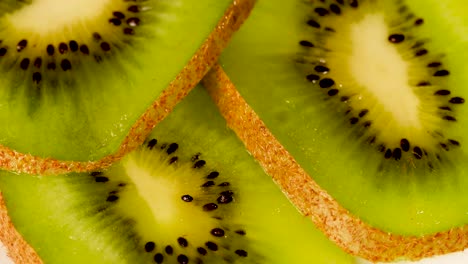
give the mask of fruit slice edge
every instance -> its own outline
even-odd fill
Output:
[[[392,234],[370,226],[351,214],[345,209],[314,181],[272,134],[260,118],[242,97],[220,65],[216,65],[202,81],[226,120],[228,125],[244,143],[249,152],[258,160],[265,170],[281,188],[286,195],[302,214],[308,217],[332,240],[349,253],[371,261],[381,261],[385,262],[403,259],[414,260],[462,250],[468,247],[468,230],[467,226],[452,229],[447,231],[421,236],[405,236]]]
[[[233,188],[238,188],[239,194],[233,204],[232,222],[242,224],[247,232],[248,244],[265,258],[265,263],[336,263],[340,264],[353,263],[354,258],[346,254],[330,241],[294,208],[268,176],[248,153],[233,132],[227,129],[224,120],[203,88],[198,87],[175,109],[173,113],[156,127],[150,138],[159,139],[158,147],[165,142],[179,142],[181,152],[185,146],[194,152],[201,151],[201,158],[207,162],[205,166],[218,166],[220,176],[228,175]],[[100,255],[115,248],[120,249],[121,243],[114,237],[103,237],[103,234],[114,233],[118,231],[108,221],[93,223],[94,208],[79,208],[85,198],[71,193],[77,185],[62,185],[68,180],[57,177],[17,177],[3,171],[0,176],[0,183],[13,220],[17,223],[20,230],[31,244],[43,249],[52,247],[43,261],[59,261],[63,257],[68,257],[68,263],[126,263],[134,254],[114,254],[106,258]],[[248,257],[239,263],[250,263]],[[90,190],[84,197],[97,190]],[[35,216],[31,224],[31,215]],[[161,249],[161,243],[156,246]],[[246,183],[240,187],[239,183]],[[74,177],[79,175],[68,175]],[[187,123],[185,127],[181,125]]]
[[[141,144],[156,124],[166,117],[179,101],[187,95],[190,91],[201,79],[215,62],[235,31],[239,28],[248,16],[256,1],[254,0],[234,0],[212,32],[183,69],[162,93],[146,110],[136,121],[127,134],[114,153],[95,160],[91,158],[81,161],[57,159],[53,157],[44,157],[16,151],[6,146],[0,145],[0,167],[12,171],[34,174],[49,175],[63,173],[70,171],[80,172],[93,170],[97,168],[108,166]]]

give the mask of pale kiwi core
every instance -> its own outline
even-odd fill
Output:
[[[35,0],[33,4],[27,5],[13,13],[9,17],[10,22],[19,30],[34,32],[41,34],[45,34],[62,30],[67,27],[67,26],[82,20],[91,19],[101,14],[104,9],[112,0],[69,0],[65,1],[59,0]],[[47,9],[47,13],[43,11]]]
[[[421,127],[418,108],[419,104],[419,99],[414,93],[412,88],[409,84],[408,70],[408,66],[401,56],[392,44],[386,40],[389,33],[383,15],[368,15],[351,27],[351,39],[353,52],[350,53],[349,62],[349,68],[352,76],[355,76],[356,82],[366,88],[384,107],[387,111],[391,113],[396,122],[401,126],[411,126],[417,129]],[[365,69],[361,65],[367,65]]]

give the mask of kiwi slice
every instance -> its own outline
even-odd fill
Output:
[[[417,258],[467,248],[468,199],[464,192],[468,185],[467,168],[468,160],[465,148],[467,126],[466,87],[468,70],[466,63],[468,41],[465,36],[468,28],[467,8],[463,1],[378,1],[324,1],[269,1],[258,3],[251,17],[221,57],[221,63],[231,81],[216,77],[216,70],[206,82],[231,125],[269,171],[300,210],[311,217],[322,230],[349,251],[371,259],[390,260],[396,257]],[[252,108],[247,111],[233,85]],[[263,138],[268,135],[265,125],[271,132],[272,141]]]
[[[199,87],[192,91],[185,100],[175,108],[174,112],[158,125],[141,147],[107,169],[85,173],[73,173],[51,177],[18,176],[4,171],[0,176],[0,187],[13,223],[19,232],[36,251],[44,263],[283,263],[353,263],[354,259],[336,246],[306,218],[300,214],[248,153],[232,131],[226,129],[226,123],[205,90]],[[24,263],[19,256],[12,255],[17,263]],[[9,230],[4,223],[1,230]],[[9,237],[4,235],[3,242]],[[9,248],[11,254],[15,249]]]
[[[88,161],[111,162],[109,155],[119,156],[141,144],[156,123],[162,119],[197,83],[216,59],[232,33],[244,20],[253,4],[253,0],[188,1],[152,0],[79,0],[66,2],[55,0],[37,0],[33,1],[3,1],[0,5],[0,65],[1,69],[0,88],[0,121],[5,127],[0,131],[1,157],[0,165],[9,169],[33,173],[51,169],[89,168]],[[60,161],[81,161],[85,164],[68,164]]]

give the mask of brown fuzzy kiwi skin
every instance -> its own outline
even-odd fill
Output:
[[[199,82],[217,60],[222,51],[226,46],[234,32],[238,30],[244,21],[246,20],[255,4],[256,0],[233,0],[233,2],[210,35],[184,68],[162,93],[159,97],[140,117],[134,124],[116,152],[97,161],[79,162],[59,160],[34,156],[27,153],[20,153],[0,144],[0,168],[20,173],[48,175],[60,174],[72,171],[77,172],[85,172],[100,169],[107,166],[120,159],[127,153],[135,149],[142,144],[155,125],[161,121],[170,113],[177,103],[189,93]]]
[[[301,213],[306,216],[333,241],[350,254],[355,255],[374,262],[381,261],[385,262],[403,259],[414,260],[463,250],[468,247],[468,225],[429,235],[421,236],[404,236],[388,233],[370,226],[349,212],[344,208],[316,183],[279,142],[269,130],[259,117],[242,97],[221,67],[217,64],[207,75],[202,82],[220,110],[228,125],[243,142],[248,150],[259,162]]]
[[[12,222],[8,215],[7,209],[2,195],[0,192],[0,239],[7,249],[8,255],[15,263],[28,264],[41,264],[43,263],[34,249],[30,246],[28,244],[15,229]]]

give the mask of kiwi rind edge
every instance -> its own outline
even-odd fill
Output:
[[[21,173],[47,175],[54,175],[61,174],[72,171],[75,172],[85,172],[95,170],[109,166],[116,161],[120,159],[127,153],[135,149],[142,144],[155,125],[161,121],[167,116],[180,100],[184,98],[199,82],[217,60],[223,50],[229,41],[233,33],[239,29],[242,24],[249,15],[256,1],[257,0],[233,0],[232,3],[216,26],[199,49],[192,57],[188,63],[156,100],[152,104],[140,117],[134,124],[116,152],[99,160],[83,162],[59,160],[50,158],[46,158],[18,152],[0,144],[0,169]]]
[[[313,180],[294,158],[281,144],[268,129],[265,124],[242,97],[220,65],[215,65],[202,82],[230,127],[245,145],[248,150],[279,186],[288,198],[303,215],[311,219],[314,224],[339,246],[350,254],[375,262],[386,262],[400,260],[416,260],[463,250],[468,247],[468,226],[457,227],[449,230],[423,236],[405,236],[392,234],[370,226],[359,219],[344,208]]]
[[[0,240],[4,244],[8,251],[8,255],[15,263],[34,264],[42,264],[43,262],[35,251],[22,237],[15,229],[8,214],[5,202],[1,193],[0,194]]]

